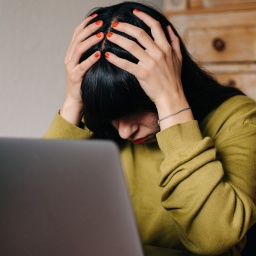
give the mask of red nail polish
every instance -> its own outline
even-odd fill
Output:
[[[101,25],[102,24],[102,20],[99,20],[94,23],[97,25]]]
[[[120,22],[113,22],[112,25],[112,27],[117,27],[119,23]]]
[[[89,16],[93,18],[97,16],[97,14],[95,13],[94,13]]]
[[[107,58],[109,57],[109,53],[107,51],[105,54],[106,59]]]
[[[95,58],[98,58],[100,56],[99,52],[96,52],[94,55]]]
[[[135,12],[139,12],[141,11],[135,8],[133,11]]]
[[[101,32],[100,32],[96,34],[96,37],[100,38],[102,34]]]
[[[107,35],[107,37],[111,37],[113,33],[112,32],[108,32]]]

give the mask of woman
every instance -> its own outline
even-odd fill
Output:
[[[189,55],[181,39],[169,21],[159,12],[148,6],[133,2],[126,2],[119,4],[94,10],[76,29],[65,59],[66,71],[66,96],[62,107],[45,136],[47,138],[62,138],[85,139],[94,138],[115,140],[120,146],[120,154],[141,236],[144,246],[160,247],[158,255],[170,249],[204,255],[239,255],[245,243],[245,236],[248,229],[256,220],[255,192],[256,188],[256,102],[235,89],[222,86],[196,64]]]

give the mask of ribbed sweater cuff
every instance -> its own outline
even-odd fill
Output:
[[[86,128],[82,129],[68,122],[64,119],[58,114],[56,114],[51,125],[48,130],[44,136],[44,138],[54,138],[59,139],[57,138],[68,139],[85,139],[90,138],[93,134],[89,129],[85,127]]]
[[[183,146],[191,144],[191,142],[199,141],[203,139],[198,123],[195,119],[192,121],[175,125],[168,128],[162,131],[161,131],[157,134],[157,138],[159,146],[162,151],[162,152],[166,152],[171,151],[171,152],[181,146]]]

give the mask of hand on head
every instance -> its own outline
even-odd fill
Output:
[[[84,61],[80,63],[80,59],[82,54],[95,44],[99,42],[104,38],[103,33],[99,33],[95,35],[91,36],[91,34],[98,30],[103,23],[101,20],[97,20],[97,21],[87,26],[85,25],[98,15],[96,14],[87,18],[75,29],[72,40],[66,54],[65,60],[66,76],[66,93],[65,100],[63,106],[61,110],[61,115],[68,121],[76,125],[79,123],[81,117],[81,113],[83,106],[81,95],[81,86],[82,80],[84,76],[87,71],[99,58],[101,53],[98,51]]]
[[[160,118],[188,106],[188,103],[183,91],[181,80],[182,56],[180,49],[180,43],[178,38],[174,33],[170,25],[166,28],[169,38],[167,38],[159,22],[144,12],[134,9],[133,14],[150,28],[152,38],[144,29],[126,22],[119,22],[114,18],[112,24],[104,30],[95,34],[104,23],[104,19],[97,19],[97,14],[92,15],[83,21],[76,29],[65,59],[67,84],[66,89],[66,96],[64,104],[61,110],[61,115],[73,124],[78,124],[81,117],[80,115],[84,104],[81,97],[81,84],[86,73],[98,60],[105,58],[110,63],[134,76],[145,93],[148,97],[155,105]],[[138,60],[137,64],[119,56],[110,50],[104,48],[107,41],[123,49],[128,52]],[[98,50],[87,55],[87,58],[81,62],[81,56],[86,52],[102,41],[102,45]],[[193,119],[191,113],[187,119]],[[129,37],[123,36],[125,33]],[[95,22],[91,22],[93,18]],[[93,86],[88,84],[85,86]]]
[[[150,99],[154,102],[159,112],[164,111],[163,107],[169,109],[164,112],[169,113],[174,112],[188,104],[184,94],[181,82],[181,75],[182,57],[178,38],[174,33],[170,25],[167,28],[171,43],[169,43],[161,27],[160,23],[145,13],[134,9],[134,14],[146,24],[151,30],[153,39],[142,29],[131,24],[119,22],[114,22],[113,25],[114,29],[125,33],[136,39],[141,44],[139,45],[134,41],[124,37],[115,33],[108,33],[107,39],[128,51],[140,61],[137,63],[133,63],[127,60],[121,58],[112,53],[107,52],[106,55],[108,61],[120,68],[123,69],[132,74],[137,78],[141,86]]]

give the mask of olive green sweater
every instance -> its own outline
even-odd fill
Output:
[[[192,121],[182,124],[178,124],[157,133],[157,142],[135,145],[128,142],[121,152],[121,158],[134,210],[143,244],[147,245],[184,251],[188,250],[194,254],[213,255],[238,255],[244,243],[244,237],[248,228],[256,221],[256,208],[255,204],[256,186],[256,102],[248,97],[244,96],[235,96],[222,104],[218,109],[211,112],[202,122]],[[66,122],[59,114],[55,118],[44,138],[88,139],[93,135],[87,128],[81,129]]]

